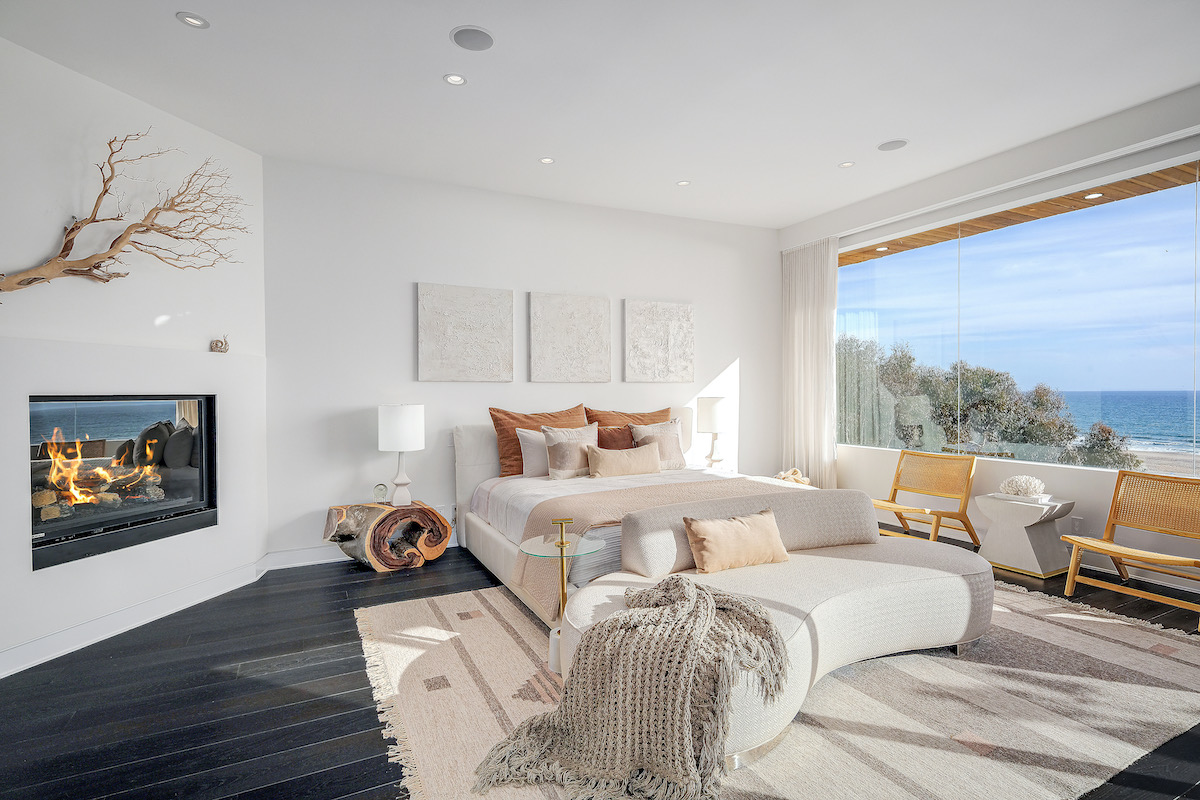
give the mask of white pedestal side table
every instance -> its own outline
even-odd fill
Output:
[[[993,521],[978,553],[996,567],[1035,577],[1046,578],[1065,573],[1069,567],[1070,549],[1060,540],[1055,521],[1073,511],[1074,502],[1053,497],[1043,500],[995,493],[975,497],[980,510]]]
[[[560,566],[560,597],[559,624],[550,631],[548,667],[555,672],[561,673],[561,664],[559,652],[559,642],[561,634],[561,622],[567,598],[567,586],[568,562],[571,557],[586,555],[597,552],[605,546],[605,541],[585,536],[565,534],[564,524],[573,520],[554,520],[554,524],[559,524],[559,534],[528,539],[520,543],[519,549],[527,555],[543,558],[558,558]]]

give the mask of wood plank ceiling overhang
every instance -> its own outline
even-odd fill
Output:
[[[1030,221],[1196,182],[1200,162],[1189,162],[1153,172],[996,213],[847,251],[839,254],[839,267],[862,262],[955,239],[960,235],[965,237]],[[1101,193],[1102,197],[1085,201],[1085,195]]]

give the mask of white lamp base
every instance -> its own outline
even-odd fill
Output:
[[[396,477],[393,480],[394,487],[387,501],[392,505],[401,506],[411,505],[412,501],[411,495],[408,487],[411,482],[405,471],[405,456],[404,452],[398,452],[398,469]]]
[[[710,451],[707,457],[707,463],[709,468],[713,467],[724,459],[718,454],[718,438],[719,434],[714,432],[712,435],[712,441]]]

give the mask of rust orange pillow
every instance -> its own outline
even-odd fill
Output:
[[[583,404],[572,408],[554,412],[522,413],[496,408],[488,408],[496,432],[501,471],[500,477],[521,475],[523,471],[523,463],[519,440],[516,433],[517,428],[540,430],[543,425],[559,428],[580,428],[588,425]]]
[[[598,448],[609,450],[620,450],[633,449],[635,445],[631,431],[627,425],[624,426],[598,427]]]
[[[657,411],[643,412],[626,412],[598,410],[585,407],[585,411],[588,423],[596,422],[602,427],[624,426],[630,424],[647,425],[669,421],[671,417],[671,411],[669,407]]]

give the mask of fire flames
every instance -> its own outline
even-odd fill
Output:
[[[60,501],[66,505],[99,504],[105,499],[101,496],[117,491],[128,492],[140,483],[157,483],[160,479],[155,466],[135,466],[113,458],[107,467],[85,466],[82,457],[82,442],[77,439],[73,444],[64,439],[61,429],[56,427],[47,445],[47,452],[52,463],[47,478],[48,485],[58,492]],[[150,461],[158,439],[149,439],[146,444],[146,458]]]

